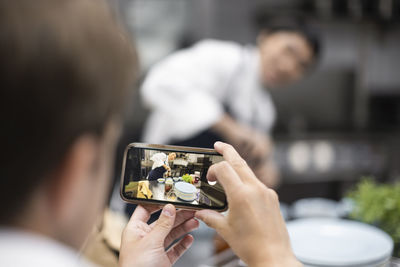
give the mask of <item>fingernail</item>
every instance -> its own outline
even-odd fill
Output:
[[[186,239],[185,240],[183,244],[187,249],[190,248],[190,247],[192,244],[194,240],[193,241],[193,236],[191,235],[187,235],[191,237]]]
[[[214,143],[214,147],[220,146],[222,143],[223,142],[218,141]]]
[[[193,219],[196,221],[197,225],[196,224],[196,229],[198,229],[200,225],[200,221],[199,223],[198,219]]]
[[[175,209],[173,205],[167,204],[169,205],[166,205],[163,209],[162,213],[168,216],[173,216]]]

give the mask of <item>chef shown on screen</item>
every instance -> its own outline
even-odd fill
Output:
[[[154,66],[150,71],[141,88],[141,94],[147,106],[151,108],[151,113],[146,124],[144,135],[144,142],[154,143],[209,147],[217,140],[223,140],[233,145],[265,184],[273,187],[277,182],[277,175],[271,155],[272,147],[269,137],[270,132],[275,120],[276,112],[268,90],[292,83],[301,79],[315,62],[319,51],[318,41],[315,35],[304,22],[290,18],[260,19],[261,29],[257,38],[257,46],[248,45],[244,46],[233,42],[214,40],[204,40],[187,49],[176,52]]]
[[[173,161],[176,157],[176,153],[170,153],[168,156],[164,153],[160,152],[153,155],[149,160],[153,161],[152,169],[149,173],[148,180],[156,180],[159,178],[163,178],[165,172],[167,172],[167,176],[170,176],[171,169],[169,165],[169,161]]]

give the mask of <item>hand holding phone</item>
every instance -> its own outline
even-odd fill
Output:
[[[198,227],[199,223],[193,218],[194,212],[182,210],[178,211],[171,205],[165,205],[158,220],[150,225],[147,222],[151,214],[159,209],[155,206],[144,207],[140,206],[137,207],[123,233],[119,261],[119,266],[123,267],[140,266],[172,266],[191,245],[193,242],[193,237],[189,233]],[[174,241],[183,236],[184,237],[173,245]]]
[[[247,164],[239,155],[232,146],[218,141],[215,145],[216,151],[223,155],[225,161],[213,165],[209,170],[207,178],[212,181],[219,181],[225,190],[229,204],[229,211],[227,216],[211,210],[203,210],[195,212],[195,217],[203,221],[209,226],[215,229],[228,243],[235,253],[249,266],[302,266],[296,259],[292,251],[285,223],[280,212],[278,197],[275,191],[266,187],[263,183],[259,181]]]

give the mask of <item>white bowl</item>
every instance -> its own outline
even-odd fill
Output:
[[[159,178],[157,179],[158,183],[164,183],[165,182],[165,178]]]

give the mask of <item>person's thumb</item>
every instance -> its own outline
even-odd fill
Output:
[[[156,241],[164,242],[164,240],[168,234],[169,234],[172,229],[174,225],[176,213],[175,207],[171,204],[167,204],[162,210],[161,214],[154,227],[151,234]]]

